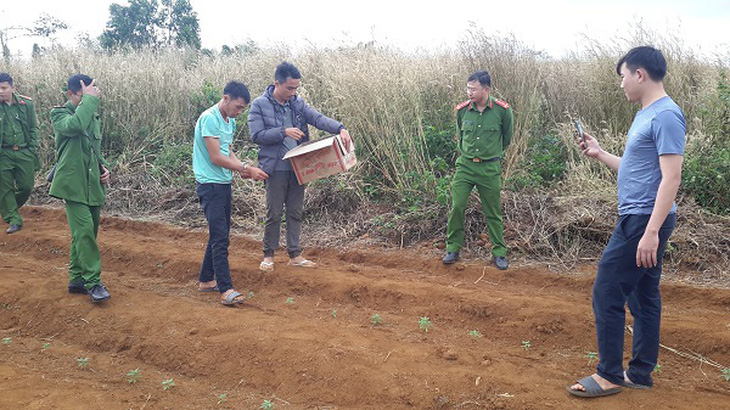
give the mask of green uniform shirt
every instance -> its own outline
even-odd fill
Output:
[[[1,146],[16,145],[20,147],[27,147],[36,155],[38,150],[37,127],[37,121],[32,101],[30,98],[14,93],[12,99],[11,104],[0,103],[0,142]],[[0,147],[0,149],[9,149],[4,147]]]
[[[100,165],[103,161],[98,155],[101,149],[101,124],[96,111],[100,101],[97,97],[90,95],[84,95],[77,108],[69,101],[62,107],[56,107],[51,110],[51,119],[56,141],[56,154],[57,162],[55,175],[50,190],[50,195],[59,198],[92,206],[102,206],[105,198],[105,190],[100,181]]]
[[[463,103],[457,106],[456,121],[456,127],[458,139],[458,148],[461,155],[467,159],[478,158],[485,160],[501,157],[506,147],[510,144],[513,133],[513,114],[509,104],[490,96],[487,106],[483,112],[478,111],[475,103]]]

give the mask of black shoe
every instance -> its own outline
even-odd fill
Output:
[[[447,253],[443,258],[443,263],[446,264],[452,264],[456,262],[459,258],[459,253],[457,252],[447,252]]]
[[[92,287],[88,292],[88,294],[92,302],[97,303],[102,302],[110,298],[110,295],[105,286],[101,284],[97,284]]]
[[[69,282],[68,287],[68,292],[74,294],[87,294],[88,292],[84,285],[84,282],[80,281],[72,281],[74,282]]]
[[[23,228],[21,227],[23,226],[15,224],[11,224],[9,228],[5,231],[9,234],[11,234],[19,231]]]
[[[508,269],[509,265],[505,257],[499,256],[498,257],[494,257],[493,261],[496,267],[501,270],[505,270]]]

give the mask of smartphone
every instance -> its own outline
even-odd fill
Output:
[[[581,142],[584,143],[585,143],[585,138],[583,130],[582,125],[579,120],[575,120],[574,123],[576,130]]]

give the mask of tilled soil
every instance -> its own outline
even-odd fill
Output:
[[[311,249],[304,255],[320,264],[316,271],[286,266],[285,252],[278,253],[274,272],[259,272],[260,242],[241,236],[232,237],[230,259],[234,284],[243,294],[254,292],[246,304],[233,308],[220,305],[217,294],[197,292],[196,281],[207,238],[205,231],[192,231],[158,223],[103,217],[99,240],[102,251],[103,279],[113,298],[96,307],[85,296],[66,293],[69,232],[63,210],[26,207],[24,230],[12,235],[0,234],[0,397],[0,409],[258,409],[267,399],[278,409],[542,409],[546,408],[637,409],[730,409],[730,386],[718,368],[662,348],[655,387],[649,391],[625,390],[618,395],[589,401],[571,397],[564,387],[595,370],[586,353],[597,351],[590,295],[595,265],[569,274],[556,274],[539,267],[514,265],[504,273],[477,261],[446,266],[413,250],[405,251],[365,248],[341,250]],[[721,366],[730,367],[730,290],[699,288],[663,283],[662,344],[685,354],[700,355]],[[432,324],[427,331],[419,327],[419,318],[427,316]],[[130,383],[126,372],[139,368],[137,383]],[[175,385],[164,391],[162,382],[171,378]],[[380,324],[372,324],[375,313],[383,318]]]

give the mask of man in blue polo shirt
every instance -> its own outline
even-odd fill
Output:
[[[267,174],[260,169],[246,164],[240,161],[231,147],[236,127],[235,118],[240,114],[250,101],[250,93],[244,84],[232,80],[224,87],[224,95],[220,102],[203,112],[196,123],[193,152],[193,166],[196,182],[196,192],[206,217],[209,227],[209,239],[200,271],[198,289],[203,292],[219,291],[223,305],[233,305],[244,302],[244,296],[233,289],[230,273],[228,255],[231,211],[231,189],[232,171],[237,171],[242,178],[251,178],[258,181],[268,178]]]
[[[636,115],[629,131],[626,145],[622,158],[603,151],[594,137],[584,133],[585,141],[580,143],[583,153],[602,162],[618,173],[618,205],[619,219],[600,261],[593,289],[593,306],[596,324],[599,359],[596,373],[567,388],[571,394],[582,397],[599,397],[621,392],[622,386],[648,390],[653,384],[651,375],[657,363],[659,348],[661,301],[659,289],[662,256],[675,225],[676,195],[680,184],[686,129],[684,116],[680,108],[665,92],[663,82],[666,71],[666,62],[660,50],[645,46],[634,48],[618,61],[616,70],[622,80],[621,86],[629,102],[640,103],[642,108]],[[626,372],[623,367],[623,350],[625,319],[625,306],[627,302],[634,319],[633,350]]]

